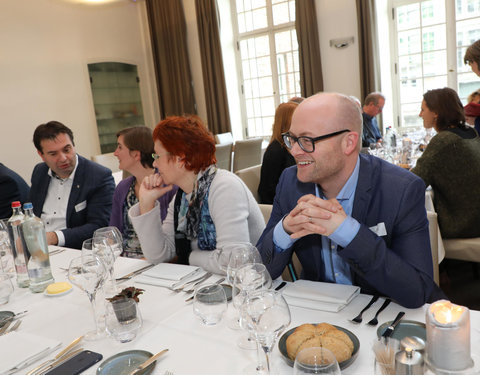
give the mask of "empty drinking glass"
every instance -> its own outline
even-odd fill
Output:
[[[341,374],[339,365],[334,354],[326,348],[318,347],[312,347],[301,350],[296,356],[294,366],[294,375],[315,374],[324,374],[339,375]]]
[[[5,273],[0,273],[0,305],[8,303],[10,296],[13,292],[13,284],[12,284],[10,275]]]
[[[193,306],[194,313],[200,318],[203,324],[210,325],[214,325],[220,322],[221,319],[227,308],[227,298],[223,286],[216,284],[210,284],[204,286],[198,287],[195,292]]]
[[[107,304],[106,323],[106,329],[108,333],[121,343],[132,341],[140,330],[142,326],[142,318],[136,302],[132,299],[125,299],[112,302]]]

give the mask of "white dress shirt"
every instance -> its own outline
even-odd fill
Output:
[[[45,225],[46,232],[55,232],[58,238],[58,246],[62,246],[65,244],[65,240],[62,230],[67,228],[66,218],[68,202],[75,174],[78,164],[78,157],[76,154],[76,163],[73,171],[70,176],[64,179],[59,177],[49,168],[48,173],[51,178],[42,211],[41,218]]]

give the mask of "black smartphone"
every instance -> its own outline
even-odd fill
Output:
[[[60,365],[50,370],[43,375],[76,375],[81,373],[92,366],[103,358],[101,354],[87,350],[81,352],[73,357],[69,359]]]

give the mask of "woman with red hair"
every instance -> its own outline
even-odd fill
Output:
[[[216,167],[215,148],[214,138],[197,116],[171,116],[160,122],[153,131],[154,147],[154,166],[158,172],[144,179],[140,188],[139,203],[131,208],[129,212],[133,225],[138,235],[143,252],[147,260],[155,264],[175,260],[183,264],[197,265],[211,272],[222,273],[216,259],[219,251],[227,243],[249,242],[256,243],[264,228],[264,220],[260,210],[251,192],[237,176],[230,172]],[[171,201],[166,218],[163,222],[159,219],[157,199],[171,190],[174,184],[179,187],[176,197]]]

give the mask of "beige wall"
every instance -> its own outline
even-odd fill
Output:
[[[51,120],[61,121],[73,130],[78,153],[87,157],[100,152],[87,66],[88,62],[119,61],[138,65],[146,125],[153,126],[159,119],[150,47],[148,29],[145,19],[145,3],[125,2],[101,6],[88,6],[69,3],[59,0],[2,0],[0,6],[0,110],[1,116],[0,161],[18,172],[29,182],[33,166],[40,161],[32,142],[33,131],[38,124]]]

